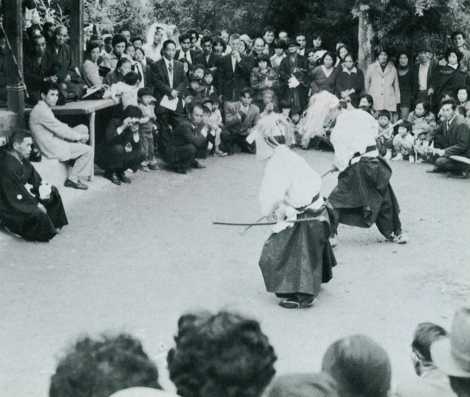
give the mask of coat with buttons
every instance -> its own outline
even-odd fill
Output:
[[[391,112],[397,112],[397,106],[400,102],[400,93],[398,75],[397,71],[394,65],[390,61],[386,66],[384,70],[383,70],[378,62],[375,62],[369,66],[367,70],[365,84],[367,93],[372,96],[374,103],[374,110],[387,110]]]

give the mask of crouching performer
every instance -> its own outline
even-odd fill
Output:
[[[281,124],[276,122],[276,117],[267,115],[260,120],[249,138],[256,138],[257,158],[266,162],[265,170],[259,196],[262,213],[267,218],[276,221],[272,233],[264,245],[259,263],[268,292],[275,293],[281,300],[279,304],[283,308],[296,309],[311,307],[319,293],[322,282],[328,282],[332,277],[332,268],[337,263],[329,239],[331,230],[334,229],[332,217],[334,213],[333,208],[329,208],[320,194],[321,178],[307,163],[304,159],[289,149],[285,144],[285,134]]]
[[[378,127],[377,122],[369,113],[359,109],[345,110],[341,104],[331,109],[331,117],[336,118],[336,124],[331,135],[331,140],[335,151],[334,170],[339,170],[338,184],[329,196],[329,201],[336,211],[339,223],[367,228],[375,223],[378,229],[387,241],[403,244],[407,242],[402,230],[399,215],[399,204],[390,183],[392,171],[385,159],[379,155],[376,145],[376,139]],[[336,238],[331,243],[336,245]]]
[[[59,192],[55,187],[44,182],[29,161],[33,141],[27,131],[17,129],[10,138],[10,146],[8,150],[0,152],[0,225],[8,231],[22,237],[26,240],[47,242],[53,238],[62,227],[68,224],[67,219]]]

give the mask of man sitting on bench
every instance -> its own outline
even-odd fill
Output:
[[[57,102],[59,94],[59,89],[58,85],[52,82],[44,82],[41,88],[41,99],[33,108],[30,115],[29,126],[35,141],[44,156],[53,159],[57,159],[62,162],[74,160],[74,164],[70,171],[69,178],[65,181],[64,186],[84,190],[88,189],[87,185],[83,183],[83,179],[92,177],[93,171],[93,148],[85,144],[89,140],[88,129],[85,125],[79,125],[72,128],[56,118],[51,108],[55,106]]]

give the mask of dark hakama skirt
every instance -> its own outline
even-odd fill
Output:
[[[394,234],[398,236],[401,232],[401,223],[399,217],[399,205],[390,183],[392,172],[390,167],[382,157],[363,157],[356,163],[349,166],[339,174],[337,186],[330,195],[328,200],[337,212],[339,223],[367,228],[375,223],[382,234],[387,238]]]
[[[312,221],[296,223],[292,226],[270,236],[264,245],[259,263],[265,283],[267,291],[279,294],[305,294],[317,296],[322,282],[326,284],[332,277],[332,269],[337,263],[331,246],[329,242],[330,230],[330,219],[328,211],[325,207],[318,211],[308,210],[298,215],[298,219],[316,217]]]
[[[68,222],[60,195],[56,187],[52,187],[51,195],[49,200],[41,200],[41,202],[47,210],[47,214],[37,209],[28,214],[13,210],[0,214],[0,217],[3,223],[10,231],[23,237],[25,240],[46,242],[52,239],[57,234],[56,229],[65,226]]]

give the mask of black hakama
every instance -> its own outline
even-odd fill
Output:
[[[330,217],[330,212],[324,205],[319,211],[308,210],[298,215],[297,219],[316,217],[315,220],[295,223],[292,227],[287,228],[278,233],[272,233],[264,245],[259,263],[268,292],[276,293],[279,297],[295,294],[309,295],[314,297],[318,295],[321,284],[329,281],[332,277],[332,269],[337,263],[329,241],[331,226],[334,222]]]
[[[60,195],[56,188],[52,186],[50,198],[46,200],[39,199],[39,187],[41,183],[41,177],[27,159],[21,162],[10,153],[6,152],[0,155],[0,222],[12,232],[21,236],[26,240],[35,241],[50,241],[56,234],[58,229],[68,224],[68,222]],[[41,211],[38,207],[39,202],[47,209],[47,214]]]
[[[390,239],[394,233],[397,236],[401,234],[401,223],[399,217],[399,205],[390,183],[392,172],[390,167],[382,157],[368,157],[364,156],[356,163],[349,166],[339,174],[337,186],[330,195],[328,200],[337,212],[338,222],[348,225],[368,228],[375,223],[381,234]]]

